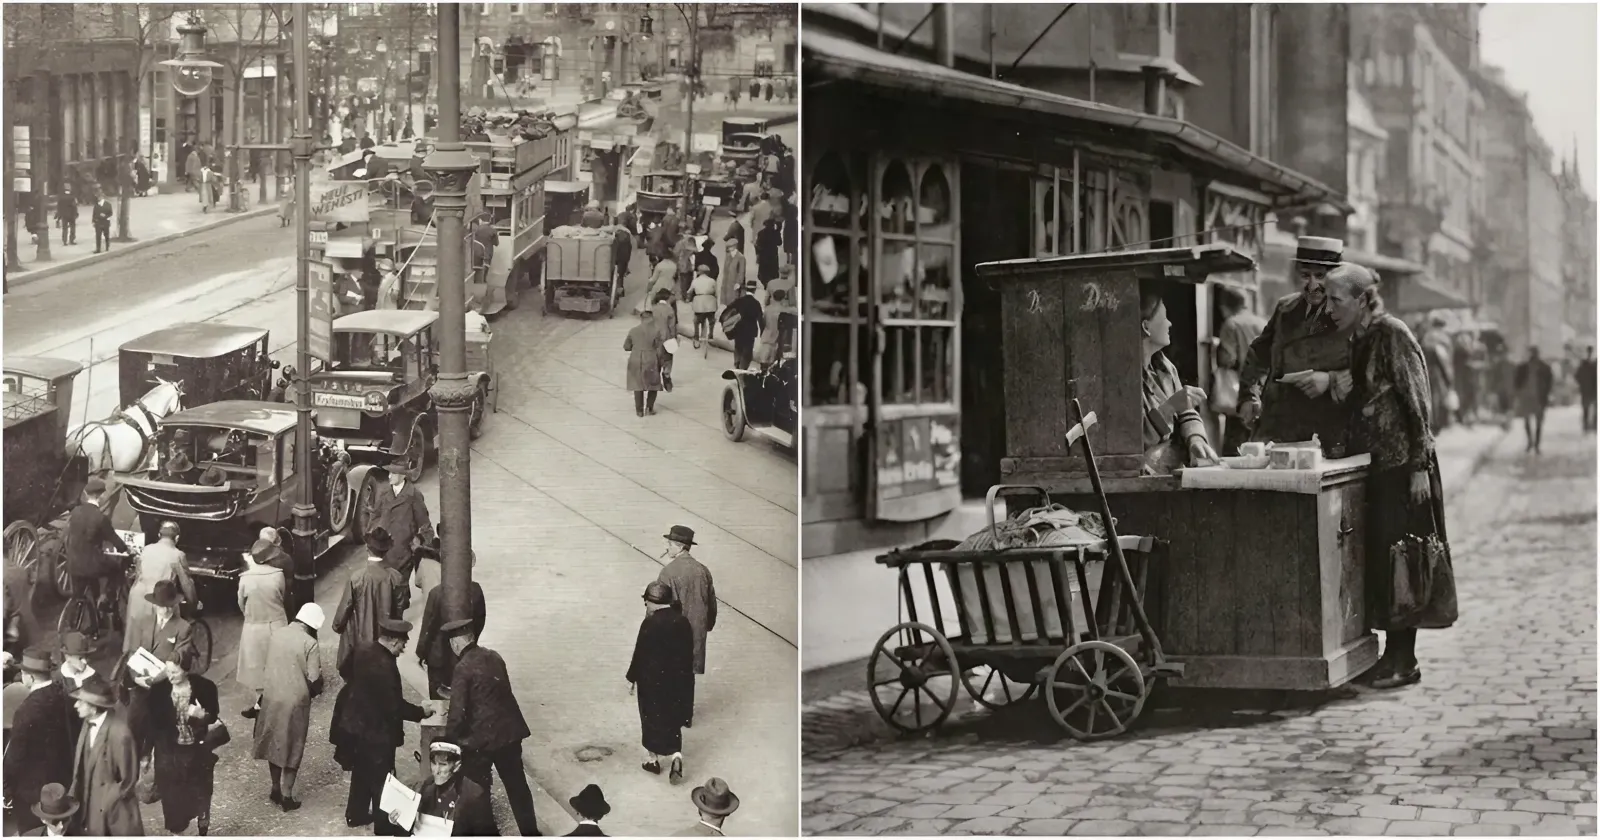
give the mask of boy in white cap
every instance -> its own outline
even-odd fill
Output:
[[[324,611],[314,602],[300,607],[293,622],[274,631],[269,642],[260,710],[255,719],[253,758],[268,761],[272,787],[270,799],[287,813],[301,807],[293,792],[309,729],[311,700],[321,693],[323,685],[317,636],[325,621]]]
[[[461,746],[449,741],[436,739],[428,748],[430,774],[419,789],[419,814],[454,822],[453,835],[458,836],[484,837],[499,835],[489,794],[479,783],[461,773],[463,761]],[[388,816],[391,823],[400,824],[392,811]]]

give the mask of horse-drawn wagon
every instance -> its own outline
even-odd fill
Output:
[[[88,474],[83,459],[69,458],[63,444],[70,415],[74,380],[84,367],[75,361],[39,357],[11,356],[5,359],[3,376],[4,448],[4,551],[7,562],[33,570],[36,580],[58,578],[55,559],[61,551],[60,519],[80,497]],[[64,594],[65,588],[60,581],[56,585]]]

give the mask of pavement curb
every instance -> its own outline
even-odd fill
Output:
[[[24,269],[18,272],[8,272],[7,285],[21,286],[62,273],[96,264],[192,235],[206,232],[249,219],[259,218],[278,212],[278,207],[261,207],[235,214],[226,214],[216,220],[195,227],[129,243],[119,248],[62,262],[53,262],[37,269]]]
[[[577,817],[564,801],[551,794],[537,779],[536,770],[531,759],[524,753],[523,758],[524,770],[528,777],[528,783],[533,794],[536,818],[543,836],[563,836],[577,825]],[[425,698],[430,696],[425,679],[419,682],[413,674],[405,669],[401,669],[402,677],[407,684]],[[558,820],[552,821],[553,814],[563,815]]]

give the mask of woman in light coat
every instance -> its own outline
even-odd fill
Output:
[[[275,630],[287,624],[284,602],[286,591],[286,581],[281,569],[259,563],[254,556],[247,555],[247,568],[240,576],[238,584],[238,602],[243,618],[236,677],[239,684],[254,691],[256,695],[255,704],[245,712],[246,717],[254,717],[261,704],[261,694],[265,686],[267,656],[271,638]]]
[[[626,387],[633,392],[637,417],[648,413],[653,414],[656,395],[662,388],[663,363],[667,356],[661,326],[656,323],[655,313],[648,308],[640,312],[640,323],[631,329],[625,340],[623,349],[629,353],[626,371]]]
[[[269,799],[287,812],[301,807],[294,795],[296,777],[301,764],[309,728],[311,700],[322,691],[321,657],[316,636],[326,617],[316,603],[308,603],[301,608],[294,621],[273,631],[268,650],[261,710],[255,722],[253,758],[268,761],[272,787]]]

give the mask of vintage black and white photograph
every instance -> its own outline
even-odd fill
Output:
[[[1576,835],[1596,832],[1596,601],[1595,344],[1596,6],[1534,4],[1040,4],[805,4],[802,10],[804,285],[802,831],[809,835]]]
[[[799,9],[794,3],[244,3],[7,3],[4,7],[4,833],[8,835],[453,836],[796,836],[799,831],[798,225]]]

